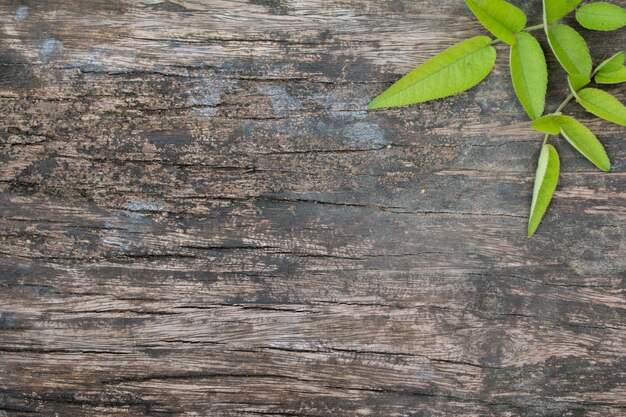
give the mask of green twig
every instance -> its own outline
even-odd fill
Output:
[[[563,112],[562,111],[566,106],[575,96],[574,92],[572,92],[561,104],[556,110],[554,114]]]
[[[527,32],[538,30],[544,28],[544,24],[542,23],[537,25],[527,27],[523,30]]]

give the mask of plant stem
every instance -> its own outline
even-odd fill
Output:
[[[544,23],[532,26],[530,26],[525,28],[524,31],[528,32],[536,30],[543,29],[544,27]]]
[[[561,103],[561,104],[556,110],[554,113],[560,113],[565,107],[575,96],[573,92]]]

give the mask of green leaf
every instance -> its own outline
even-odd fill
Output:
[[[562,115],[557,118],[563,137],[580,153],[602,170],[606,172],[610,170],[611,165],[603,146],[593,133],[585,126],[571,117]]]
[[[583,0],[544,0],[544,5],[545,15],[547,23],[552,23],[560,19],[575,9]]]
[[[624,67],[624,63],[626,60],[626,55],[622,50],[603,62],[597,67],[595,81],[599,84],[616,84],[626,81],[626,67]]]
[[[612,95],[604,91],[593,88],[587,88],[577,92],[577,100],[587,111],[601,118],[626,127],[626,107]]]
[[[528,237],[532,237],[539,225],[543,217],[552,198],[557,185],[560,167],[560,163],[558,154],[555,148],[551,144],[546,144],[542,146],[536,173],[528,227]]]
[[[568,83],[570,87],[570,89],[574,92],[576,92],[590,83],[590,79],[588,77],[578,74],[568,75]]]
[[[371,102],[367,108],[372,109],[400,106],[428,101],[453,95],[466,90],[474,86],[484,79],[490,72],[495,62],[496,54],[495,48],[490,45],[491,39],[485,36],[479,36],[464,41],[447,49],[429,60],[403,77]]]
[[[583,38],[573,28],[559,23],[548,28],[548,40],[551,48],[564,69],[570,74],[579,74],[589,77],[592,69],[592,61],[586,44]]]
[[[622,50],[611,57],[602,62],[597,68],[597,74],[604,73],[609,73],[617,71],[622,68],[626,59],[626,55]]]
[[[532,127],[539,131],[551,134],[562,134],[574,148],[602,170],[607,171],[610,169],[611,165],[602,145],[592,132],[582,124],[571,117],[563,115],[546,115],[536,120],[532,123]]]
[[[595,82],[599,84],[616,84],[626,82],[626,67],[621,67],[616,71],[607,73],[603,72],[598,74],[595,78]]]
[[[531,126],[538,131],[555,135],[560,133],[559,116],[550,114],[539,118],[533,121]]]
[[[509,44],[513,44],[516,42],[515,33],[519,32],[525,27],[527,19],[525,13],[515,6],[503,0],[465,0],[467,5],[485,28],[502,41]]]
[[[510,60],[510,67],[512,79],[515,91],[519,100],[531,119],[537,119],[542,115],[545,107],[545,100],[548,78],[546,63],[543,51],[539,43],[533,36],[526,32],[521,32],[515,35],[517,42],[511,47]]]
[[[614,4],[603,2],[596,2],[587,4],[576,11],[576,20],[585,28],[594,30],[605,31],[616,30],[626,25],[626,10]]]

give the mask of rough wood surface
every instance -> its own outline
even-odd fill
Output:
[[[367,113],[366,103],[404,73],[438,51],[465,38],[485,33],[459,0],[250,0],[121,0],[0,0],[0,415],[117,416],[557,416],[614,417],[626,415],[626,149],[623,129],[569,106],[571,113],[588,122],[604,143],[615,167],[610,174],[601,173],[559,141],[563,173],[554,204],[534,240],[524,237],[532,183],[541,136],[530,129],[524,111],[514,98],[507,65],[507,47],[499,44],[496,68],[483,84],[462,95],[426,105]],[[583,30],[595,62],[624,46],[625,32],[595,33]],[[564,75],[552,57],[549,108],[553,110],[567,93]],[[539,21],[540,1],[516,2],[528,12],[531,25]],[[626,90],[615,85],[607,90],[624,99]]]

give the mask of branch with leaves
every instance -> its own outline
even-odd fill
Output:
[[[504,0],[465,0],[466,4],[482,24],[496,39],[481,35],[465,40],[443,51],[403,77],[369,104],[368,109],[374,109],[403,106],[443,98],[468,90],[482,81],[491,72],[496,60],[496,50],[493,45],[502,42],[510,45],[510,71],[516,96],[532,121],[531,126],[536,130],[545,133],[536,173],[528,226],[529,238],[535,233],[551,201],[558,182],[560,167],[559,155],[554,147],[548,143],[551,135],[561,135],[580,153],[605,173],[611,169],[611,164],[602,144],[588,128],[573,118],[562,113],[568,103],[575,99],[586,111],[609,121],[626,127],[626,107],[612,95],[600,89],[587,87],[593,81],[599,85],[626,82],[625,54],[622,50],[594,68],[586,42],[575,29],[558,21],[573,11],[579,24],[587,29],[605,31],[620,29],[626,25],[626,10],[616,5],[600,1],[579,6],[583,0],[543,0],[543,23],[527,27],[527,18],[523,11]],[[570,94],[554,112],[544,116],[548,79],[548,74],[544,52],[540,44],[530,32],[541,29],[545,31],[550,49],[568,75]]]

